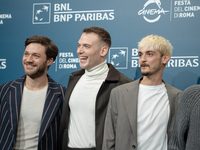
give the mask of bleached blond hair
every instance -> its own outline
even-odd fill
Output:
[[[162,36],[154,35],[149,35],[145,37],[139,42],[138,43],[138,50],[142,49],[151,48],[157,50],[159,50],[161,54],[161,56],[163,56],[167,54],[169,54],[171,58],[173,47],[169,41],[163,37]]]

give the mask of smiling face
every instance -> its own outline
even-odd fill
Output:
[[[100,39],[97,34],[93,33],[83,33],[78,42],[77,54],[78,54],[80,61],[80,66],[83,70],[84,69],[88,70],[102,63],[106,60],[106,55],[108,51],[108,49],[107,47],[103,45],[103,43]]]
[[[159,50],[155,50],[151,48],[145,48],[147,49],[143,49],[139,50],[139,61],[141,70],[141,74],[144,76],[148,76],[148,77],[153,75],[157,75],[162,76],[162,73],[165,67],[165,66],[163,65],[167,63],[167,59],[166,61],[165,56],[161,56],[160,52]]]
[[[42,45],[37,43],[32,43],[28,45],[27,45],[25,49],[22,61],[24,69],[25,74],[31,78],[34,79],[43,75],[47,73],[46,72],[49,65],[50,66],[52,62],[49,59],[48,61],[45,52],[45,46]]]

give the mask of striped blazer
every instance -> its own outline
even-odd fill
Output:
[[[23,88],[26,75],[21,78],[13,81],[0,85],[0,150],[12,150],[14,147],[16,140],[18,124],[20,110]],[[62,110],[62,106],[64,97],[64,93],[66,89],[66,88],[60,85],[54,81],[48,75],[48,80],[49,84],[42,116],[39,134],[38,143],[38,150],[56,150],[57,148],[58,137],[60,122],[60,118]]]

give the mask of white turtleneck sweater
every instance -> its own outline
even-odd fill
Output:
[[[87,148],[96,147],[95,138],[95,118],[96,98],[97,94],[102,84],[105,80],[107,76],[109,69],[105,60],[105,62],[97,66],[96,66],[89,70],[85,70],[85,74],[82,76],[76,85],[72,93],[69,101],[70,113],[70,119],[68,131],[69,141],[68,147],[75,148]]]

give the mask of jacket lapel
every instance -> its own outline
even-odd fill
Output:
[[[139,80],[138,80],[134,82],[132,82],[132,84],[128,87],[127,88],[127,93],[124,94],[125,105],[129,120],[133,133],[133,138],[136,139],[137,139],[137,115],[138,99],[138,92]]]
[[[170,112],[169,119],[168,123],[167,128],[168,137],[171,137],[171,133],[173,129],[173,126],[176,112],[178,104],[178,100],[180,95],[178,96],[179,93],[178,92],[174,90],[175,89],[168,84],[166,82],[165,84],[167,91],[169,102]]]
[[[41,125],[39,135],[39,142],[40,140],[50,125],[54,118],[60,106],[61,104],[62,106],[62,100],[60,98],[62,95],[62,91],[61,93],[60,88],[58,84],[56,83],[49,77],[49,86],[47,91],[46,98],[44,106],[43,113],[41,121]],[[61,111],[60,114],[61,116]],[[65,92],[64,90],[63,92]]]
[[[68,126],[69,112],[70,111],[69,108],[69,100],[72,92],[76,84],[80,78],[82,76],[70,76],[70,77],[66,91],[67,94],[65,94],[65,98],[63,104],[63,109],[62,113],[66,115],[62,115],[61,118],[61,123],[62,121],[61,125],[61,128],[66,128],[64,127]]]
[[[171,119],[173,114],[176,112],[174,112],[175,110],[175,103],[174,96],[176,96],[172,93],[171,92],[170,88],[165,82],[165,84],[167,91],[169,102],[170,110],[169,123]]]
[[[70,76],[69,82],[67,88],[66,93],[69,93],[65,95],[65,101],[67,104],[67,106],[72,92],[76,84],[80,78],[82,76]]]
[[[23,89],[25,77],[24,75],[23,77],[17,80],[13,81],[13,84],[12,82],[10,86],[9,97],[9,103],[11,107],[10,108],[11,120],[11,124],[12,128],[14,131],[14,135],[16,136],[18,124],[17,124],[19,120],[20,111],[22,96]]]

